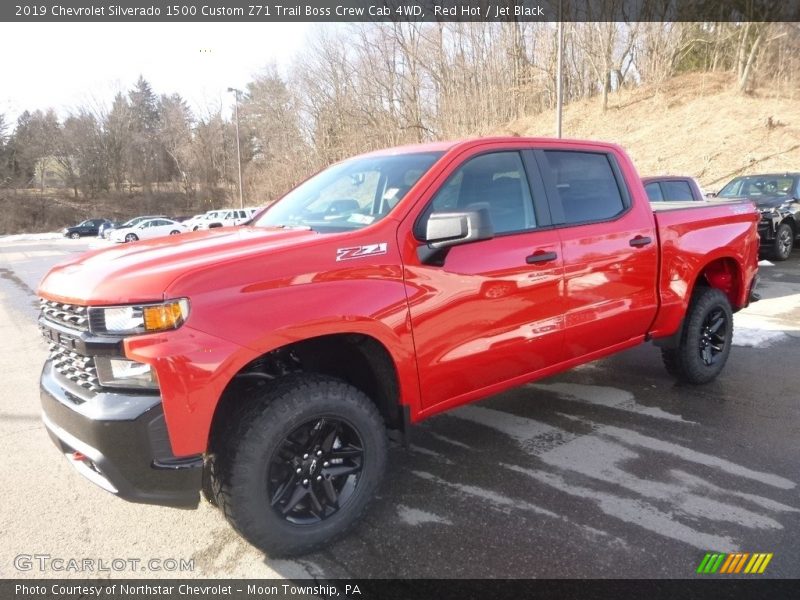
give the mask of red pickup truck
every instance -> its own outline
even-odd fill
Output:
[[[41,283],[41,328],[52,348],[41,377],[43,419],[55,443],[85,477],[129,501],[196,507],[201,488],[245,538],[273,555],[297,554],[317,548],[345,532],[365,510],[385,471],[388,434],[401,439],[408,426],[440,412],[652,340],[661,348],[668,372],[689,383],[704,383],[719,375],[731,349],[732,313],[750,303],[757,278],[758,216],[750,202],[660,204],[654,213],[632,163],[622,149],[612,144],[544,139],[498,138],[412,146],[371,153],[336,164],[304,182],[244,227],[215,229],[90,252],[53,268]]]

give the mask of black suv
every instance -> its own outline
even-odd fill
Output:
[[[63,229],[64,236],[73,239],[77,239],[83,236],[97,236],[100,226],[111,222],[106,219],[89,219],[77,225]]]
[[[758,227],[762,248],[770,251],[772,258],[778,261],[786,260],[790,255],[795,241],[800,239],[800,173],[755,175],[738,177],[729,182],[716,196],[720,198],[746,198],[754,202],[761,214],[761,219]]]

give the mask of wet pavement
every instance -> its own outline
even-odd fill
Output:
[[[800,577],[800,366],[800,250],[786,263],[762,263],[762,301],[735,316],[735,347],[719,380],[700,387],[677,385],[663,370],[658,349],[646,345],[433,418],[413,429],[410,448],[392,447],[386,479],[376,502],[353,534],[326,550],[292,561],[266,558],[235,535],[212,506],[186,511],[128,504],[100,491],[74,473],[47,438],[38,419],[38,372],[46,353],[35,326],[37,281],[54,262],[88,247],[87,241],[0,239],[0,333],[6,341],[0,349],[0,362],[9,376],[9,398],[0,409],[0,437],[6,461],[0,474],[10,485],[0,513],[5,548],[0,551],[0,575],[21,575],[12,566],[14,554],[33,551],[102,557],[175,555],[196,560],[193,576],[452,577],[691,577],[707,551],[775,553],[764,576]],[[120,532],[120,522],[141,524]]]

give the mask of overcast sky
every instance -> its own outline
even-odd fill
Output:
[[[14,122],[21,111],[54,107],[62,117],[78,105],[86,103],[110,103],[117,91],[127,91],[141,74],[150,82],[156,94],[180,92],[198,114],[204,114],[208,106],[229,106],[233,96],[225,92],[228,87],[243,87],[253,75],[274,61],[282,72],[294,54],[301,50],[307,35],[320,24],[289,23],[24,23],[1,23],[0,28],[0,113],[5,113],[7,121]]]

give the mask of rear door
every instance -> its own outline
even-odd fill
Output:
[[[423,198],[424,210],[412,224],[398,230],[403,239],[405,276],[420,379],[423,411],[460,404],[507,382],[557,363],[562,359],[563,327],[561,296],[562,266],[558,233],[550,228],[544,190],[533,155],[513,148],[474,154],[474,150],[447,167]],[[424,236],[430,213],[487,209],[495,232],[495,238],[452,247],[435,259],[426,258]]]
[[[535,152],[547,188],[553,220],[560,235],[564,266],[565,358],[578,358],[605,350],[643,336],[654,319],[657,308],[657,285],[658,251],[655,224],[648,202],[642,197],[639,204],[634,203],[615,156],[612,152],[554,149],[542,149]]]

